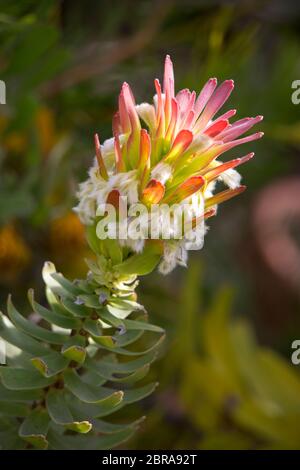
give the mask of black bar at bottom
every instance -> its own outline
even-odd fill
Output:
[[[257,463],[268,464],[274,463],[286,466],[289,461],[293,462],[300,461],[300,451],[227,451],[183,450],[178,451],[146,450],[129,451],[125,450],[99,451],[32,451],[2,451],[0,455],[1,466],[3,469],[5,464],[11,465],[15,463],[23,466],[32,462],[35,465],[40,462],[43,466],[65,463],[69,466],[82,467],[86,467],[94,464],[105,469],[105,466],[120,465],[126,468],[138,468],[145,465],[152,466],[162,465],[169,466],[178,465],[201,466],[207,464],[214,463],[223,464],[246,463],[252,465]]]

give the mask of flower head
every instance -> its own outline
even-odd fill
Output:
[[[119,108],[113,119],[113,137],[100,145],[98,136],[95,137],[96,156],[87,181],[81,184],[78,194],[79,203],[75,209],[85,224],[92,224],[96,220],[98,207],[115,198],[116,194],[127,197],[129,208],[141,203],[148,207],[158,205],[158,219],[163,226],[166,221],[164,213],[159,207],[185,204],[189,206],[187,221],[192,223],[191,232],[199,219],[206,219],[215,214],[218,204],[239,194],[245,190],[245,186],[240,185],[241,177],[234,168],[253,157],[253,152],[225,163],[218,159],[221,155],[234,147],[260,138],[264,133],[258,132],[242,137],[241,136],[262,120],[262,116],[243,118],[230,124],[230,120],[237,111],[233,109],[215,117],[229,97],[234,87],[233,80],[226,80],[217,87],[217,79],[210,78],[197,97],[195,90],[182,89],[175,96],[173,65],[168,55],[165,61],[163,87],[157,78],[154,82],[156,92],[152,104],[144,103],[137,106],[129,84],[123,83],[119,97]],[[172,227],[164,241],[164,258],[160,266],[161,271],[165,273],[171,270],[178,264],[185,264],[187,259],[186,251],[188,242],[186,234],[179,240],[175,239]],[[119,242],[137,252],[143,250],[143,241],[129,238]],[[201,235],[199,240],[199,227],[197,226],[198,241],[196,247],[202,247],[205,228],[204,224],[200,227]],[[216,181],[222,181],[228,188],[215,194]],[[175,212],[171,212],[171,218],[176,219]],[[195,200],[200,203],[195,209]]]

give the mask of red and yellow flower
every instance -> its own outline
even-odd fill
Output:
[[[113,137],[100,145],[98,136],[95,137],[96,157],[88,178],[80,187],[78,194],[79,202],[75,210],[86,225],[95,222],[98,205],[105,203],[115,193],[127,197],[129,206],[141,202],[148,206],[155,204],[180,204],[188,202],[192,196],[198,195],[203,201],[203,212],[202,217],[207,218],[215,213],[218,204],[240,194],[246,187],[240,184],[241,176],[234,168],[252,158],[253,152],[224,163],[218,159],[227,151],[242,144],[261,138],[264,133],[258,132],[240,137],[262,120],[262,116],[247,117],[231,123],[230,119],[236,114],[235,108],[217,115],[234,88],[233,80],[226,80],[217,87],[217,79],[210,78],[197,97],[195,90],[182,89],[175,96],[173,65],[168,55],[165,62],[163,85],[156,78],[154,82],[156,92],[152,104],[144,103],[137,106],[129,84],[123,83],[119,97],[119,108],[113,119]],[[186,239],[179,241],[164,241],[165,249],[161,268],[162,272],[169,272],[177,263],[186,264]],[[135,251],[140,251],[144,245],[128,240],[127,244]],[[214,192],[218,180],[223,182],[228,188],[218,193]],[[195,218],[195,213],[190,216]]]

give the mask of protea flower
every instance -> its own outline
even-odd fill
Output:
[[[84,224],[93,224],[97,218],[97,208],[106,202],[115,202],[118,196],[127,197],[129,208],[141,202],[148,206],[155,205],[190,204],[190,222],[195,223],[199,220],[215,215],[218,204],[239,194],[245,190],[245,186],[240,185],[241,177],[234,168],[253,157],[253,152],[224,163],[218,159],[226,152],[236,146],[261,138],[263,133],[259,132],[240,138],[246,132],[262,120],[262,116],[243,118],[231,124],[229,120],[235,115],[236,110],[232,109],[216,117],[216,115],[229,97],[234,87],[233,80],[225,80],[218,88],[216,78],[209,79],[197,97],[195,92],[184,88],[175,95],[173,65],[168,55],[165,61],[163,88],[158,79],[154,80],[156,93],[153,99],[153,104],[144,103],[136,105],[132,91],[127,83],[123,83],[119,97],[119,108],[113,119],[113,138],[100,145],[98,135],[95,136],[96,156],[93,167],[89,170],[89,179],[81,185],[78,195],[79,205],[75,208]],[[187,236],[175,241],[170,233],[169,240],[163,241],[163,258],[159,269],[164,273],[171,271],[177,263],[185,265],[187,257]],[[139,240],[129,238],[120,240],[120,244],[129,246],[134,252],[142,252],[145,239]],[[229,188],[217,193],[214,193],[218,179]],[[196,195],[202,203],[202,213],[191,204]],[[205,228],[203,223],[200,238],[198,229],[198,248],[202,247]],[[164,225],[163,214],[160,222]]]
[[[141,421],[113,423],[109,422],[109,415],[153,392],[157,383],[136,385],[143,380],[156,356],[164,335],[163,329],[149,323],[146,311],[137,301],[135,290],[138,281],[137,276],[149,273],[160,263],[160,270],[165,273],[174,268],[177,263],[185,264],[190,232],[201,232],[196,244],[199,249],[202,245],[205,228],[201,221],[215,214],[217,205],[245,190],[234,167],[250,159],[253,153],[223,164],[217,158],[231,147],[262,137],[260,132],[243,138],[238,138],[262,118],[246,118],[229,125],[229,118],[236,114],[232,109],[213,121],[215,115],[227,99],[233,87],[233,81],[226,81],[216,89],[216,79],[209,79],[197,99],[194,91],[182,90],[175,96],[172,63],[166,57],[163,91],[156,79],[154,105],[143,103],[137,107],[128,84],[123,84],[119,99],[119,110],[113,120],[113,138],[101,144],[95,135],[96,157],[88,178],[80,187],[77,212],[86,226],[87,239],[95,257],[88,262],[89,271],[86,279],[71,282],[56,271],[52,263],[46,262],[43,272],[49,309],[39,304],[30,289],[28,297],[36,322],[23,318],[9,297],[6,315],[0,314],[0,340],[4,341],[7,355],[6,365],[0,367],[0,448],[103,449],[110,448],[129,438]],[[123,239],[98,238],[98,227],[106,217],[101,211],[109,205],[115,209],[117,217],[113,224],[118,227],[121,223],[122,197],[126,197],[128,219],[134,219],[133,213],[140,203],[147,208],[157,207],[158,219],[167,230],[164,236],[143,237],[145,227],[142,222],[141,238],[131,236]],[[167,226],[168,218],[181,219],[181,214],[177,215],[174,205],[188,207],[186,224],[188,228],[181,239],[174,236],[174,226]],[[215,184],[219,178],[230,188],[214,195]],[[171,206],[171,213],[166,215],[163,209]],[[147,128],[142,128],[141,118]]]

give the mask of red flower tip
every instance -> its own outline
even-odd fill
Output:
[[[184,181],[175,191],[167,195],[167,196],[164,201],[164,202],[169,203],[174,203],[182,201],[188,197],[192,196],[195,193],[201,189],[205,182],[205,180],[202,176],[198,175],[200,176],[193,176]]]
[[[213,138],[216,136],[225,129],[229,125],[229,121],[226,119],[222,120],[220,120],[215,122],[205,130],[204,134],[212,138]]]
[[[114,206],[117,210],[119,209],[119,205],[120,201],[119,202],[120,197],[120,193],[117,189],[113,189],[108,195],[106,201],[107,204],[110,204]]]
[[[182,129],[177,135],[169,152],[165,157],[165,161],[168,162],[172,160],[177,157],[187,149],[193,140],[193,134],[190,130]]]
[[[207,219],[216,215],[217,212],[215,208],[214,208],[207,210],[204,214],[204,219]]]
[[[232,79],[228,79],[230,80],[225,80],[224,84],[225,82],[228,86],[229,87],[233,89],[234,87],[234,80]]]
[[[241,164],[245,163],[254,157],[255,153],[253,152],[252,152],[248,154],[243,157],[242,157],[238,160],[240,161],[239,164]]]
[[[205,203],[206,208],[216,205],[217,205],[230,199],[242,193],[248,188],[244,185],[242,185],[238,187],[239,188],[225,190],[219,193],[218,193],[211,197],[206,200]]]
[[[164,195],[165,191],[165,186],[159,181],[155,179],[151,179],[153,180],[150,180],[145,189],[143,190],[142,195],[142,202],[143,202],[148,205],[154,204],[158,204],[162,199]]]

